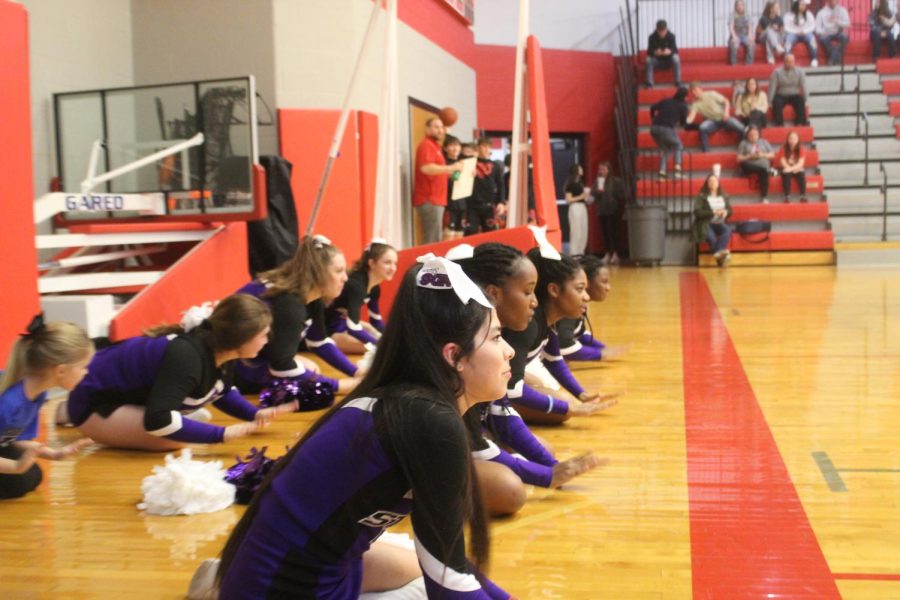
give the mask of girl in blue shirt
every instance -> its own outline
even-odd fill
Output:
[[[55,387],[71,391],[87,373],[87,366],[93,354],[93,344],[84,332],[74,324],[63,322],[44,323],[41,314],[30,323],[27,332],[15,343],[5,372],[0,380],[0,499],[21,497],[36,488],[42,480],[42,472],[34,459],[41,458],[57,460],[71,455],[92,441],[86,437],[56,450],[33,440],[37,435],[39,411],[46,399],[47,391]]]

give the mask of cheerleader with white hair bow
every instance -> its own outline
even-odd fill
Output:
[[[427,597],[451,600],[505,600],[511,597],[481,572],[486,565],[490,540],[462,415],[474,406],[503,395],[509,375],[511,348],[502,339],[498,317],[481,290],[453,262],[427,255],[405,275],[391,313],[396,315],[380,342],[372,367],[354,392],[323,416],[269,473],[223,549],[220,565],[203,563],[218,571],[210,594],[224,600],[278,597],[344,600],[368,592],[400,588],[421,576]],[[377,541],[385,530],[411,514],[416,552],[393,551]],[[196,588],[188,596],[198,597]]]

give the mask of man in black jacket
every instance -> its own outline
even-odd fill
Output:
[[[467,201],[467,221],[466,236],[497,229],[496,214],[500,205],[504,203],[506,195],[503,168],[497,163],[491,160],[491,143],[489,139],[484,138],[477,141],[477,163],[472,196]]]
[[[648,47],[648,53],[645,70],[647,87],[653,87],[654,83],[653,78],[654,69],[663,69],[674,68],[674,85],[678,88],[681,84],[681,66],[674,34],[668,30],[666,20],[659,20],[656,25],[656,31],[649,36]]]
[[[682,178],[682,154],[684,146],[677,132],[677,127],[686,125],[689,110],[685,100],[689,90],[680,86],[673,97],[664,99],[651,106],[650,113],[652,121],[650,133],[653,139],[661,149],[659,172],[660,179],[666,179],[668,157],[670,153],[674,153],[674,177]]]

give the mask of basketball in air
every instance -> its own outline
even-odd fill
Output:
[[[449,127],[454,125],[458,119],[458,115],[456,109],[449,107],[445,107],[439,111],[439,116],[445,127]]]

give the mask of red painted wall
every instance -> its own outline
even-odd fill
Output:
[[[451,8],[442,0],[399,0],[398,11],[398,19],[406,24],[461,61],[475,68],[476,57],[473,53],[475,47],[473,31],[469,27],[459,16],[454,14]]]
[[[0,95],[0,114],[3,118],[0,132],[0,163],[3,167],[4,176],[0,178],[0,203],[2,203],[3,225],[0,235],[0,257],[3,257],[0,278],[2,282],[3,308],[0,312],[0,369],[4,368],[12,344],[28,323],[31,317],[39,311],[39,298],[37,288],[37,255],[34,238],[31,133],[30,127],[28,14],[22,5],[4,0],[0,0],[0,79],[3,83],[3,91]]]
[[[589,169],[588,176],[592,177],[598,161],[615,159],[616,146],[614,116],[616,72],[612,54],[588,52],[554,50],[543,48],[542,52],[545,90],[550,133],[586,133]],[[515,48],[505,46],[475,45],[478,57],[477,76],[478,124],[480,128],[494,130],[507,130],[511,129],[514,85],[514,68]]]

